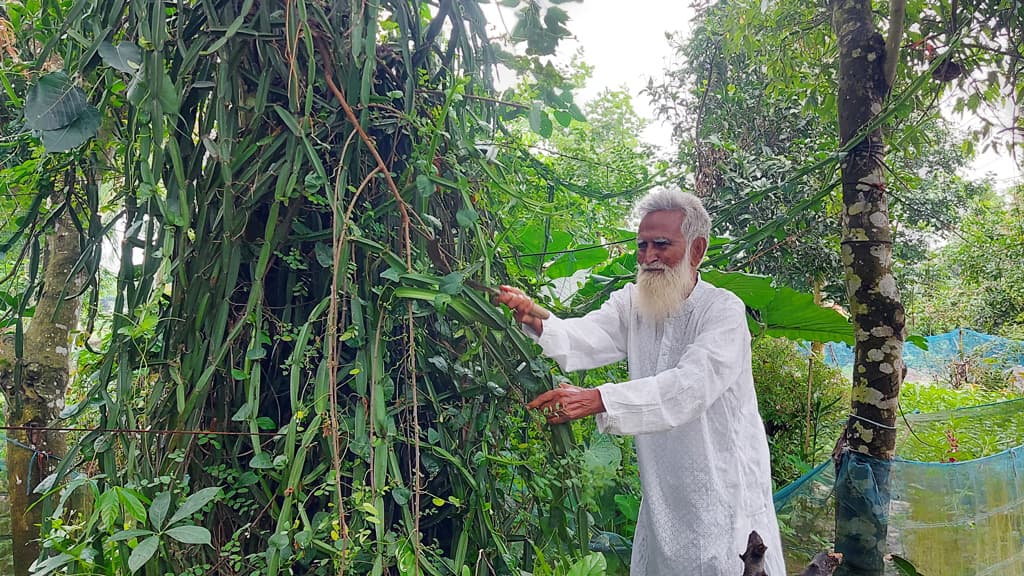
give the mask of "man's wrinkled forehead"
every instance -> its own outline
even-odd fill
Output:
[[[641,221],[638,228],[638,239],[653,240],[660,238],[667,240],[679,240],[682,236],[682,225],[685,215],[682,211],[672,210],[650,212]]]

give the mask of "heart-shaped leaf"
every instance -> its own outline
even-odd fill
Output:
[[[96,135],[101,123],[101,117],[99,111],[94,107],[89,105],[81,111],[78,117],[68,125],[57,129],[40,131],[40,136],[42,143],[47,152],[56,153],[69,151],[81,145]]]
[[[140,48],[132,42],[121,42],[116,46],[109,42],[102,42],[97,50],[105,64],[122,72],[130,74],[134,74],[142,67],[142,53]]]
[[[89,107],[85,92],[73,83],[64,72],[53,72],[39,78],[38,82],[29,89],[25,102],[24,114],[28,128],[39,131],[56,130],[70,125],[77,120],[84,110]]]

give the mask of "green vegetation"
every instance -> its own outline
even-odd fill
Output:
[[[590,79],[581,55],[563,70],[549,60],[569,33],[562,3],[508,0],[517,22],[499,38],[474,0],[260,3],[244,0],[171,4],[149,0],[8,1],[0,12],[0,378],[6,400],[0,423],[90,429],[41,433],[38,444],[58,456],[32,468],[36,451],[21,452],[15,470],[33,469],[13,517],[38,515],[11,551],[17,576],[75,575],[486,574],[584,575],[625,574],[640,494],[631,439],[597,435],[592,421],[551,428],[523,408],[524,401],[564,380],[589,386],[627,378],[623,365],[560,375],[477,285],[521,285],[561,316],[583,315],[634,275],[633,233],[625,221],[633,199],[655,183],[683,183],[704,195],[716,223],[704,279],[738,294],[748,306],[757,393],[772,447],[773,481],[780,488],[829,456],[850,405],[850,383],[796,342],[854,341],[853,325],[835,309],[850,308],[840,251],[841,163],[856,147],[835,132],[838,44],[822,6],[795,1],[706,3],[691,36],[672,39],[683,62],[647,91],[680,140],[677,158],[664,162],[638,136],[646,122],[621,90],[578,103],[572,93]],[[989,66],[999,73],[956,98],[955,107],[976,111],[1013,88],[1022,61],[965,41],[971,34],[999,47],[1024,17],[967,4],[940,29],[934,20],[950,7],[912,4],[901,70],[884,111],[896,271],[912,333],[929,334],[961,326],[1019,338],[1024,336],[1024,231],[1019,189],[1002,192],[960,177],[977,137],[953,134],[933,105],[944,84],[932,82],[940,61],[925,60],[916,46],[937,42],[950,61]],[[901,455],[935,462],[984,456],[1021,441],[1024,425],[1013,413],[979,423],[960,413],[920,424],[898,442]],[[979,358],[966,365],[961,389],[907,384],[900,395],[903,412],[947,410],[1015,397],[1003,370]],[[63,326],[55,344],[74,360],[43,389],[26,385],[33,333]],[[498,94],[491,77],[497,64],[517,74],[515,86]],[[53,411],[11,416],[28,399]]]

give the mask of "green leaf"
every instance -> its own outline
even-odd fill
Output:
[[[140,568],[148,562],[157,550],[159,543],[159,536],[155,535],[144,540],[132,551],[128,561],[128,565],[131,572],[134,573]]]
[[[274,467],[270,456],[267,452],[261,452],[252,458],[249,464],[250,467],[256,469],[269,469]]]
[[[289,111],[278,105],[274,105],[274,109],[277,114],[284,122],[289,129],[296,135],[301,136],[303,133],[296,119]]]
[[[182,504],[168,522],[168,525],[172,525],[181,520],[190,517],[201,509],[207,504],[217,498],[223,488],[219,487],[209,487],[200,490],[190,495]]]
[[[158,531],[162,528],[171,500],[171,494],[167,490],[157,495],[153,500],[148,512],[149,518],[154,530]]]
[[[211,545],[211,534],[208,529],[200,526],[190,525],[186,526],[181,526],[168,529],[164,534],[182,543],[189,544],[202,544]]]
[[[701,279],[706,281],[713,285],[730,291],[740,298],[748,307],[760,310],[766,309],[776,295],[776,289],[771,278],[767,276],[741,273],[737,272],[727,273],[712,269],[701,271]]]
[[[439,290],[443,293],[451,295],[457,294],[462,291],[464,279],[463,274],[459,272],[452,272],[441,279],[439,283]]]
[[[58,129],[41,131],[39,135],[43,145],[47,152],[53,153],[66,152],[79,146],[95,136],[101,124],[101,117],[99,112],[95,107],[88,105],[75,120],[68,125]]]
[[[112,542],[116,542],[128,540],[139,537],[153,535],[153,531],[142,529],[131,529],[120,531],[109,537],[108,541]]]
[[[907,336],[906,341],[914,345],[923,351],[928,351],[929,347],[927,339],[923,336],[916,334]]]
[[[853,329],[848,319],[832,308],[826,308],[816,304],[811,294],[798,292],[788,287],[781,287],[769,306],[762,310],[761,321],[766,327],[766,333],[772,336],[780,336],[796,340],[805,340],[819,342],[844,342],[852,346],[854,344]]]
[[[428,176],[424,174],[419,174],[415,180],[416,186],[420,196],[426,198],[431,196],[434,192],[435,188]]]
[[[277,428],[277,425],[271,417],[263,416],[256,419],[256,424],[260,430],[272,430]]]
[[[456,214],[456,221],[459,227],[466,228],[473,226],[473,224],[479,220],[479,214],[471,207],[466,206],[458,210]]]
[[[915,566],[905,559],[897,555],[893,555],[890,557],[900,576],[925,576],[916,570]]]
[[[246,358],[250,360],[258,360],[266,357],[266,350],[262,347],[255,347],[248,350],[246,354]]]
[[[332,248],[322,242],[317,242],[314,247],[314,250],[317,261],[321,267],[330,269],[333,265],[333,255]]]
[[[592,268],[607,261],[609,254],[607,249],[603,247],[598,247],[564,254],[558,257],[546,271],[547,276],[552,279],[569,276],[579,270],[583,270]]]
[[[65,553],[62,553],[58,555],[48,558],[39,564],[35,564],[31,573],[34,576],[46,576],[52,573],[58,569],[68,564],[76,558]]]
[[[140,522],[145,522],[146,518],[146,510],[144,505],[136,495],[131,490],[121,487],[116,487],[115,490],[119,501],[129,515]]]
[[[408,488],[402,487],[397,487],[392,492],[392,497],[398,506],[403,506],[408,503],[411,497],[411,492]]]
[[[247,420],[251,412],[251,406],[248,401],[241,406],[231,418],[231,420],[235,422],[239,422]]]
[[[24,113],[27,127],[33,130],[41,131],[56,130],[67,127],[77,120],[84,110],[89,107],[85,92],[73,83],[64,72],[53,72],[39,78],[38,82],[29,89],[25,102]]]
[[[602,554],[596,552],[590,554],[582,559],[572,566],[566,574],[566,576],[604,576],[606,572],[607,568],[606,560]]]
[[[98,46],[98,52],[103,60],[107,65],[125,73],[134,74],[141,68],[142,62],[142,53],[140,48],[135,44],[131,42],[120,42],[117,46],[105,41]]]
[[[178,112],[180,104],[180,100],[179,91],[165,70],[160,83],[160,91],[157,96],[162,109],[164,113],[172,116],[176,116]]]
[[[415,552],[407,539],[403,539],[398,544],[396,555],[396,566],[400,576],[420,576],[421,571],[417,569]]]
[[[543,108],[543,103],[539,101],[535,101],[531,103],[528,115],[530,129],[534,132],[539,134],[541,127],[541,117],[544,113]]]
[[[272,548],[282,550],[288,547],[289,543],[289,536],[285,531],[276,533],[268,539],[268,545]]]
[[[572,119],[572,115],[568,111],[560,110],[555,110],[553,114],[558,124],[563,127],[568,127],[571,123]]]

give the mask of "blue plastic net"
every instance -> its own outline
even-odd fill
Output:
[[[907,415],[898,436],[898,453],[916,453],[925,443],[936,444],[935,437],[948,439],[944,445],[931,447],[953,462],[929,462],[898,460],[891,464],[889,483],[889,529],[887,543],[889,552],[907,558],[922,574],[946,576],[1024,575],[1024,399],[1020,399],[990,405],[937,413]],[[829,461],[775,494],[775,503],[781,526],[788,566],[794,570],[806,564],[816,551],[831,548],[835,533],[835,471]],[[974,454],[973,450],[992,455],[965,460]],[[987,435],[988,445],[971,446]]]
[[[909,370],[930,378],[941,378],[949,372],[951,363],[968,359],[982,359],[991,367],[1007,369],[1024,364],[1024,342],[981,333],[966,329],[958,329],[947,333],[925,337],[929,350],[923,350],[908,340],[903,350],[903,358]],[[840,368],[849,368],[853,363],[853,348],[842,343],[828,343],[825,348],[824,356],[827,363]]]

